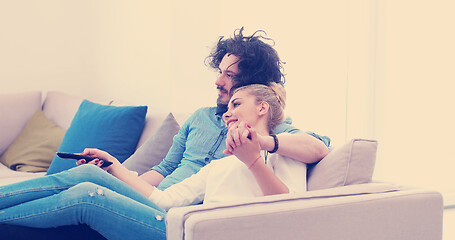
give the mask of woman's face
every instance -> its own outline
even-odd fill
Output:
[[[228,110],[223,116],[227,126],[234,122],[241,121],[245,122],[251,126],[256,127],[259,118],[261,114],[261,110],[262,104],[257,102],[256,97],[249,94],[247,90],[240,90],[233,95],[230,100],[228,106]]]

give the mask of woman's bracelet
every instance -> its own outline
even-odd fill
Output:
[[[248,168],[249,169],[250,169],[254,166],[252,165],[256,165],[254,164],[263,156],[259,155]]]

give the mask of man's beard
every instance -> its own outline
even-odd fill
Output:
[[[227,112],[228,109],[228,105],[226,104],[222,104],[224,103],[217,102],[217,109],[216,113],[219,114],[225,114],[223,113]]]
[[[228,102],[226,102],[222,101],[223,95],[218,95],[217,102],[217,113],[221,113],[222,114],[226,112],[228,108]],[[230,93],[227,90],[220,86],[218,86],[217,89],[226,92],[228,94]]]
[[[221,101],[222,96],[220,95],[219,94],[217,101],[217,105],[218,111],[216,112],[223,112],[223,113],[227,111],[228,105],[228,103]]]
[[[218,95],[217,101],[217,105],[226,105],[227,107],[228,103],[223,101],[222,100],[223,96],[222,95]]]
[[[219,94],[217,100],[217,105],[226,105],[227,107],[228,103],[229,102],[224,102],[222,101],[223,95]],[[221,86],[217,86],[217,90],[218,90],[225,93],[227,95],[229,95],[229,91],[224,88]]]

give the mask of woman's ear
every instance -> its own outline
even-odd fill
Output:
[[[268,103],[264,101],[262,102],[258,105],[258,111],[259,115],[264,115],[268,113],[270,107]]]

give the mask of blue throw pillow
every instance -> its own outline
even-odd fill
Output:
[[[147,110],[147,106],[117,106],[101,105],[85,100],[81,104],[66,133],[58,150],[60,152],[80,153],[86,148],[97,148],[107,152],[122,162],[134,153],[138,142],[143,130]],[[55,156],[48,170],[47,174],[57,173],[71,168],[76,166],[75,160],[62,159]]]

